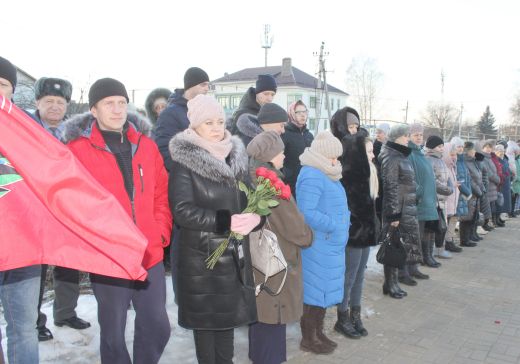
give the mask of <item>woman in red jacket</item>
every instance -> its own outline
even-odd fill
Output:
[[[124,332],[128,307],[132,303],[136,313],[133,352],[133,364],[153,364],[159,361],[170,335],[170,327],[165,305],[166,299],[165,276],[163,261],[163,247],[168,246],[172,225],[172,218],[168,203],[168,179],[162,158],[154,142],[144,134],[152,129],[145,121],[127,113],[128,96],[124,85],[117,80],[106,78],[95,81],[89,92],[89,104],[91,112],[76,116],[67,122],[64,134],[71,150],[98,182],[116,197],[148,241],[142,264],[149,274],[145,282],[132,281],[93,274],[90,276],[94,294],[98,304],[98,319],[101,331],[100,338],[101,362],[109,364],[128,364],[132,362],[126,347]]]

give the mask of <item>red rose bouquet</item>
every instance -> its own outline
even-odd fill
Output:
[[[255,213],[261,216],[268,216],[271,212],[271,208],[278,206],[279,202],[274,198],[279,198],[289,200],[291,196],[291,192],[290,187],[279,180],[275,172],[263,167],[256,168],[257,183],[256,187],[253,191],[242,182],[238,183],[239,189],[246,194],[248,202],[247,206],[242,213]],[[232,231],[230,234],[206,260],[206,265],[208,269],[213,269],[216,264],[228,246],[231,239],[239,240],[243,240],[244,236]]]

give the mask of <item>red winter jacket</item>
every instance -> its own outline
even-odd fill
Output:
[[[163,260],[163,250],[169,243],[173,220],[168,201],[168,178],[162,158],[156,145],[151,139],[137,130],[135,125],[131,123],[126,134],[132,146],[132,161],[134,192],[134,199],[133,204],[125,188],[123,177],[115,157],[106,146],[104,139],[95,121],[90,113],[85,113],[77,116],[67,121],[65,132],[66,139],[71,150],[93,176],[103,186],[114,195],[148,240],[148,246],[145,252],[142,264],[144,268],[148,269]]]

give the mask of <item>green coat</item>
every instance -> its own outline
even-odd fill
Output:
[[[516,157],[515,160],[516,172],[514,180],[512,182],[512,189],[513,193],[520,194],[520,157]]]
[[[435,181],[435,175],[432,166],[426,158],[421,149],[421,148],[410,141],[408,146],[412,151],[409,157],[415,172],[416,186],[417,210],[419,221],[427,221],[438,220],[437,203],[438,205]]]

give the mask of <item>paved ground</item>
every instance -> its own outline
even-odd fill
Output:
[[[353,363],[357,364],[380,363],[520,363],[520,218],[508,220],[506,227],[497,229],[486,236],[476,248],[467,248],[450,260],[442,260],[443,266],[438,269],[421,269],[431,276],[430,280],[422,282],[416,287],[401,286],[408,292],[408,297],[398,300],[383,296],[381,291],[382,275],[373,272],[367,278],[364,295],[364,308],[371,314],[363,320],[370,336],[358,340],[345,339],[332,330],[335,320],[336,309],[329,309],[326,322],[331,338],[339,343],[338,349],[331,355],[319,356],[296,351],[296,342],[289,342],[290,363]]]

